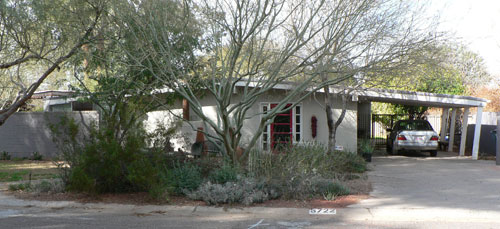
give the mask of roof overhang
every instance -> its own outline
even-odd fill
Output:
[[[415,92],[382,89],[369,89],[365,90],[359,90],[354,93],[362,100],[391,103],[397,104],[418,106],[437,107],[485,107],[489,101],[486,99],[468,96],[460,96],[456,95],[442,94],[419,92]]]
[[[364,101],[382,102],[396,104],[433,107],[450,107],[448,108],[457,107],[485,107],[489,100],[475,97],[432,93],[396,90],[369,88],[358,88],[353,90],[352,94],[357,100]],[[292,83],[282,83],[274,85],[273,89],[282,90],[293,90],[296,86]],[[252,82],[239,82],[235,85],[241,87],[247,86],[250,87],[255,87],[259,84]],[[345,88],[334,86],[330,86],[332,92],[338,93],[344,90]],[[324,93],[324,89],[319,89],[317,93]]]

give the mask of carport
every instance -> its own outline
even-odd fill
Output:
[[[477,160],[478,156],[479,144],[483,109],[489,101],[485,99],[475,97],[441,94],[418,92],[401,91],[397,90],[377,89],[366,90],[358,91],[352,94],[361,102],[379,102],[415,106],[422,106],[438,108],[442,109],[440,139],[443,142],[446,135],[449,113],[451,108],[451,120],[449,128],[451,133],[455,133],[455,123],[458,109],[464,109],[464,117],[468,117],[471,108],[477,108],[477,115],[472,148],[472,159]],[[460,141],[459,155],[464,157],[465,153],[466,134],[462,134]],[[467,133],[468,119],[464,118],[462,126],[462,133]],[[454,143],[454,134],[450,134],[449,142]],[[448,147],[448,151],[452,151],[454,147]]]

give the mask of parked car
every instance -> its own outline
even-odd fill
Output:
[[[395,123],[393,128],[386,129],[390,132],[387,138],[387,152],[391,154],[397,154],[401,151],[407,150],[420,151],[426,151],[430,152],[430,156],[434,157],[437,156],[438,144],[439,137],[437,133],[433,129],[429,122],[425,120],[400,120]]]

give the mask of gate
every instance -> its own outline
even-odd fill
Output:
[[[377,145],[384,145],[386,144],[387,134],[388,134],[386,130],[388,128],[392,128],[395,122],[399,120],[409,119],[411,117],[407,114],[372,114],[372,126],[371,131],[372,129],[371,136],[372,142],[373,142]]]

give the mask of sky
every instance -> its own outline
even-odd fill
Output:
[[[451,32],[473,51],[477,53],[484,58],[485,62],[490,73],[495,76],[500,77],[500,0],[431,0],[429,7],[430,13],[437,13],[440,19],[440,23],[439,30]]]

